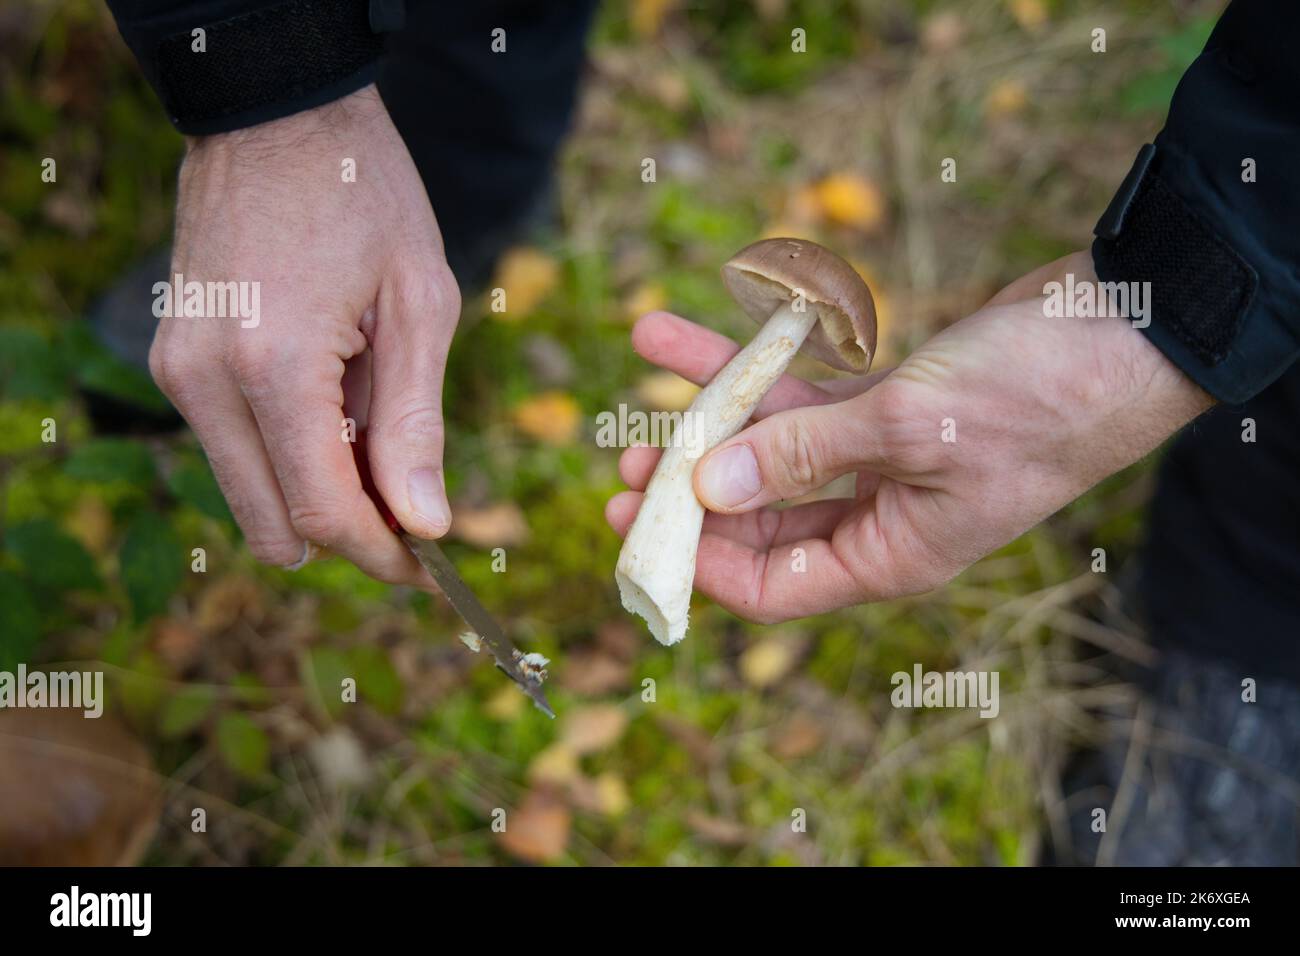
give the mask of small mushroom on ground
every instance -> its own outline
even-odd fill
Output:
[[[869,288],[849,264],[829,250],[807,240],[769,239],[745,247],[722,267],[722,276],[730,293],[752,318],[764,323],[753,340],[738,353],[695,398],[648,485],[639,512],[625,539],[617,564],[616,575],[624,608],[644,618],[655,638],[664,644],[674,644],[685,636],[704,510],[691,485],[695,465],[704,454],[739,431],[800,348],[840,370],[862,373],[868,369],[876,346],[875,308]]]

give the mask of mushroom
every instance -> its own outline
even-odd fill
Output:
[[[780,238],[759,241],[738,252],[722,268],[722,278],[732,296],[754,320],[764,323],[753,340],[728,362],[693,401],[659,462],[619,556],[615,575],[625,609],[644,618],[656,640],[670,646],[685,637],[704,509],[695,495],[692,481],[695,464],[707,452],[736,433],[747,422],[764,394],[781,376],[800,347],[837,369],[862,373],[869,367],[876,345],[875,309],[870,290],[851,266],[829,250],[806,240]]]
[[[144,747],[109,715],[89,720],[79,711],[63,709],[30,710],[0,709],[0,866],[129,866],[139,862],[154,834],[161,813],[162,791]]]

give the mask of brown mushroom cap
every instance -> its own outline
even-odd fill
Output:
[[[109,715],[87,719],[79,709],[0,709],[0,866],[94,866],[133,865],[145,852],[161,813],[161,790],[144,747]]]
[[[831,251],[806,239],[774,238],[753,243],[734,255],[722,268],[722,277],[731,295],[755,321],[763,322],[801,291],[808,306],[816,310],[819,320],[804,345],[804,351],[838,369],[862,373],[868,369],[876,348],[876,312],[870,289],[850,264]]]

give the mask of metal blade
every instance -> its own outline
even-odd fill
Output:
[[[536,706],[551,718],[556,717],[541,689],[541,680],[524,667],[524,654],[518,650],[464,582],[436,541],[417,538],[403,530],[399,536],[426,570],[431,574],[453,607],[492,653],[497,666],[515,681],[533,701]]]

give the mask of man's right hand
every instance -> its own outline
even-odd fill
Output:
[[[267,563],[295,567],[320,546],[347,557],[368,574],[383,581],[432,587],[432,581],[387,527],[363,489],[347,438],[345,418],[368,430],[369,461],[377,489],[404,528],[421,537],[440,537],[451,524],[442,471],[443,435],[441,392],[446,355],[459,317],[460,293],[444,258],[441,236],[417,170],[374,87],[369,87],[338,101],[274,122],[192,141],[181,170],[172,267],[187,282],[260,282],[260,312],[257,325],[232,318],[162,318],[149,356],[152,375],[197,433],[253,554]],[[347,160],[355,161],[355,182],[343,176]]]

